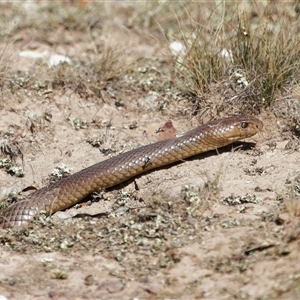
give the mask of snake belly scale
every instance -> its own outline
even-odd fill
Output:
[[[111,187],[144,172],[188,158],[188,157],[225,146],[239,140],[252,136],[258,132],[263,128],[263,123],[255,117],[243,115],[224,118],[213,121],[198,127],[187,132],[178,137],[168,139],[147,145],[138,148],[124,153],[91,166],[63,179],[43,188],[37,190],[27,196],[23,199],[11,205],[0,213],[0,227],[5,228],[10,228],[24,225],[34,218],[41,212],[45,212],[50,215],[57,211],[65,209],[77,203],[94,191],[100,188],[106,188]]]

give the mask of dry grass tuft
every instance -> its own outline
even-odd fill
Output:
[[[211,8],[209,15],[198,20],[192,18],[188,9],[186,10],[192,29],[188,33],[187,28],[181,26],[181,40],[184,46],[185,50],[179,62],[180,66],[177,70],[180,81],[184,83],[183,89],[200,98],[211,89],[212,85],[225,81],[238,91],[235,96],[242,100],[245,106],[245,97],[250,106],[255,106],[259,108],[272,105],[277,94],[283,91],[289,85],[299,81],[300,77],[300,41],[298,37],[298,15],[293,4],[286,5],[283,9],[280,4],[270,3],[265,5],[257,1],[252,2],[252,4],[244,4],[222,1],[222,3]]]

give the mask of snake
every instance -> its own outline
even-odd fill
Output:
[[[245,115],[237,115],[218,119],[199,126],[178,136],[142,146],[103,161],[93,165],[31,193],[24,198],[10,205],[0,212],[0,227],[5,229],[14,228],[25,225],[37,217],[40,213],[44,213],[49,216],[58,211],[64,210],[76,204],[90,194],[100,189],[105,189],[116,185],[143,173],[164,166],[177,162],[182,161],[189,157],[225,146],[242,139],[250,137],[262,130],[263,124],[259,119],[253,116]]]

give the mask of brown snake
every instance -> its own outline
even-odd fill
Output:
[[[23,225],[34,218],[41,212],[45,212],[50,215],[58,211],[63,210],[77,203],[91,193],[100,188],[108,188],[149,170],[173,163],[194,155],[228,145],[234,142],[251,136],[260,131],[263,127],[263,123],[255,117],[242,115],[240,116],[235,116],[213,121],[189,131],[178,137],[168,139],[137,148],[91,166],[41,189],[35,191],[23,199],[11,205],[0,213],[0,227],[5,228],[9,228]]]

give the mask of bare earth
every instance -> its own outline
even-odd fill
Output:
[[[52,218],[39,220],[22,230],[8,231],[0,230],[0,294],[9,299],[231,299],[296,299],[300,298],[299,235],[299,221],[300,209],[297,198],[293,191],[293,184],[299,173],[300,155],[296,147],[285,147],[292,139],[291,134],[283,132],[290,122],[286,119],[277,118],[270,112],[262,112],[258,116],[264,123],[264,131],[246,141],[181,163],[146,174],[124,185],[93,195],[77,206],[55,214]],[[14,90],[3,90],[0,102],[0,131],[2,140],[7,133],[23,152],[14,159],[25,170],[25,177],[17,178],[0,169],[0,193],[2,199],[13,191],[19,192],[28,187],[41,188],[49,183],[49,176],[55,167],[63,163],[74,172],[117,154],[157,140],[160,128],[171,118],[178,132],[186,131],[210,119],[214,111],[200,119],[182,112],[192,110],[192,106],[186,98],[167,88],[159,94],[151,93],[151,89],[170,73],[164,69],[167,62],[164,55],[168,48],[114,28],[110,34],[102,37],[102,44],[117,48],[126,47],[127,58],[140,57],[131,66],[132,70],[120,80],[90,85],[80,95],[75,84],[86,79],[75,77],[73,85],[62,88],[50,84],[35,92],[27,87]],[[8,47],[10,68],[24,72],[41,72],[41,81],[46,82],[50,72],[45,59],[39,60],[19,56],[26,47],[30,29],[20,31]],[[84,56],[84,52],[92,46],[72,32],[64,32],[58,27],[56,34],[61,36],[63,41],[56,49],[37,39],[32,50],[54,52],[88,61],[93,58]],[[207,97],[217,101],[221,96],[215,89]],[[87,143],[89,139],[101,141],[100,148]],[[92,93],[93,87],[101,89],[101,98]],[[295,92],[292,99],[299,101],[299,93]],[[2,51],[7,44],[1,43]],[[225,113],[214,117],[223,117]]]

